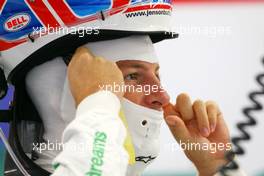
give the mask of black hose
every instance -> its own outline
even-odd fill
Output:
[[[246,118],[246,120],[238,123],[236,125],[240,132],[240,136],[232,137],[231,140],[233,144],[236,147],[232,151],[227,153],[226,158],[229,162],[230,163],[226,166],[225,166],[220,169],[220,173],[224,176],[228,176],[226,172],[229,170],[235,170],[239,168],[238,164],[233,160],[234,156],[237,155],[241,155],[245,154],[245,150],[241,147],[240,143],[244,141],[249,141],[251,138],[250,134],[246,131],[246,128],[251,126],[255,126],[257,123],[255,119],[256,119],[251,113],[253,112],[260,111],[264,108],[263,107],[261,103],[257,101],[257,97],[259,97],[264,94],[264,82],[263,84],[262,80],[264,77],[264,73],[261,73],[256,76],[256,80],[258,84],[259,84],[261,89],[256,91],[252,91],[248,96],[252,103],[253,104],[249,106],[242,109],[243,114]],[[264,66],[264,59],[263,57],[262,63]]]

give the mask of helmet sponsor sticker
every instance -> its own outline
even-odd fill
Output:
[[[4,29],[9,32],[14,32],[20,30],[24,28],[29,24],[31,19],[30,15],[29,15],[26,13],[19,13],[21,14],[17,14],[10,17],[4,22]]]

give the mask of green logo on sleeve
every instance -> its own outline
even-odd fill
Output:
[[[105,150],[105,146],[107,137],[106,133],[102,132],[96,132],[95,135],[93,146],[93,155],[91,159],[91,164],[92,164],[89,172],[86,173],[86,176],[101,176],[102,172],[102,170],[101,168],[103,164],[103,159]]]

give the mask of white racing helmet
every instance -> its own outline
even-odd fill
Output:
[[[36,0],[26,0],[22,2],[6,1],[0,4],[0,73],[0,98],[4,96],[7,89],[6,80],[15,87],[15,92],[13,104],[9,111],[0,111],[2,121],[9,121],[11,132],[9,141],[15,153],[22,164],[28,171],[32,175],[49,175],[49,173],[38,166],[33,162],[34,158],[30,144],[34,142],[40,143],[42,139],[40,137],[43,133],[42,121],[37,110],[29,97],[25,87],[25,77],[30,70],[34,67],[57,57],[63,57],[66,65],[76,48],[87,43],[122,38],[134,35],[149,35],[153,43],[155,43],[165,39],[176,38],[178,35],[170,31],[170,25],[172,5],[170,0],[86,0],[72,0],[56,1],[48,0],[44,2]],[[24,153],[31,153],[31,160]],[[21,140],[26,136],[26,140]]]
[[[60,55],[66,55],[74,50],[79,46],[88,42],[114,39],[124,37],[131,35],[149,35],[154,43],[165,39],[178,37],[170,31],[170,25],[172,5],[170,0],[104,0],[82,1],[77,0],[53,1],[43,2],[28,0],[24,4],[13,2],[6,2],[0,11],[1,15],[0,36],[0,51],[1,53],[0,64],[3,69],[8,80],[13,83],[17,80],[24,76],[23,71],[27,71],[28,66],[37,65],[44,62],[49,58],[53,58]]]

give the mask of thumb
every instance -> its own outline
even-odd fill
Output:
[[[185,124],[183,120],[179,117],[175,115],[170,115],[165,117],[165,120],[170,129],[170,130],[174,137],[178,142],[181,141],[186,142],[191,136],[188,129]]]

